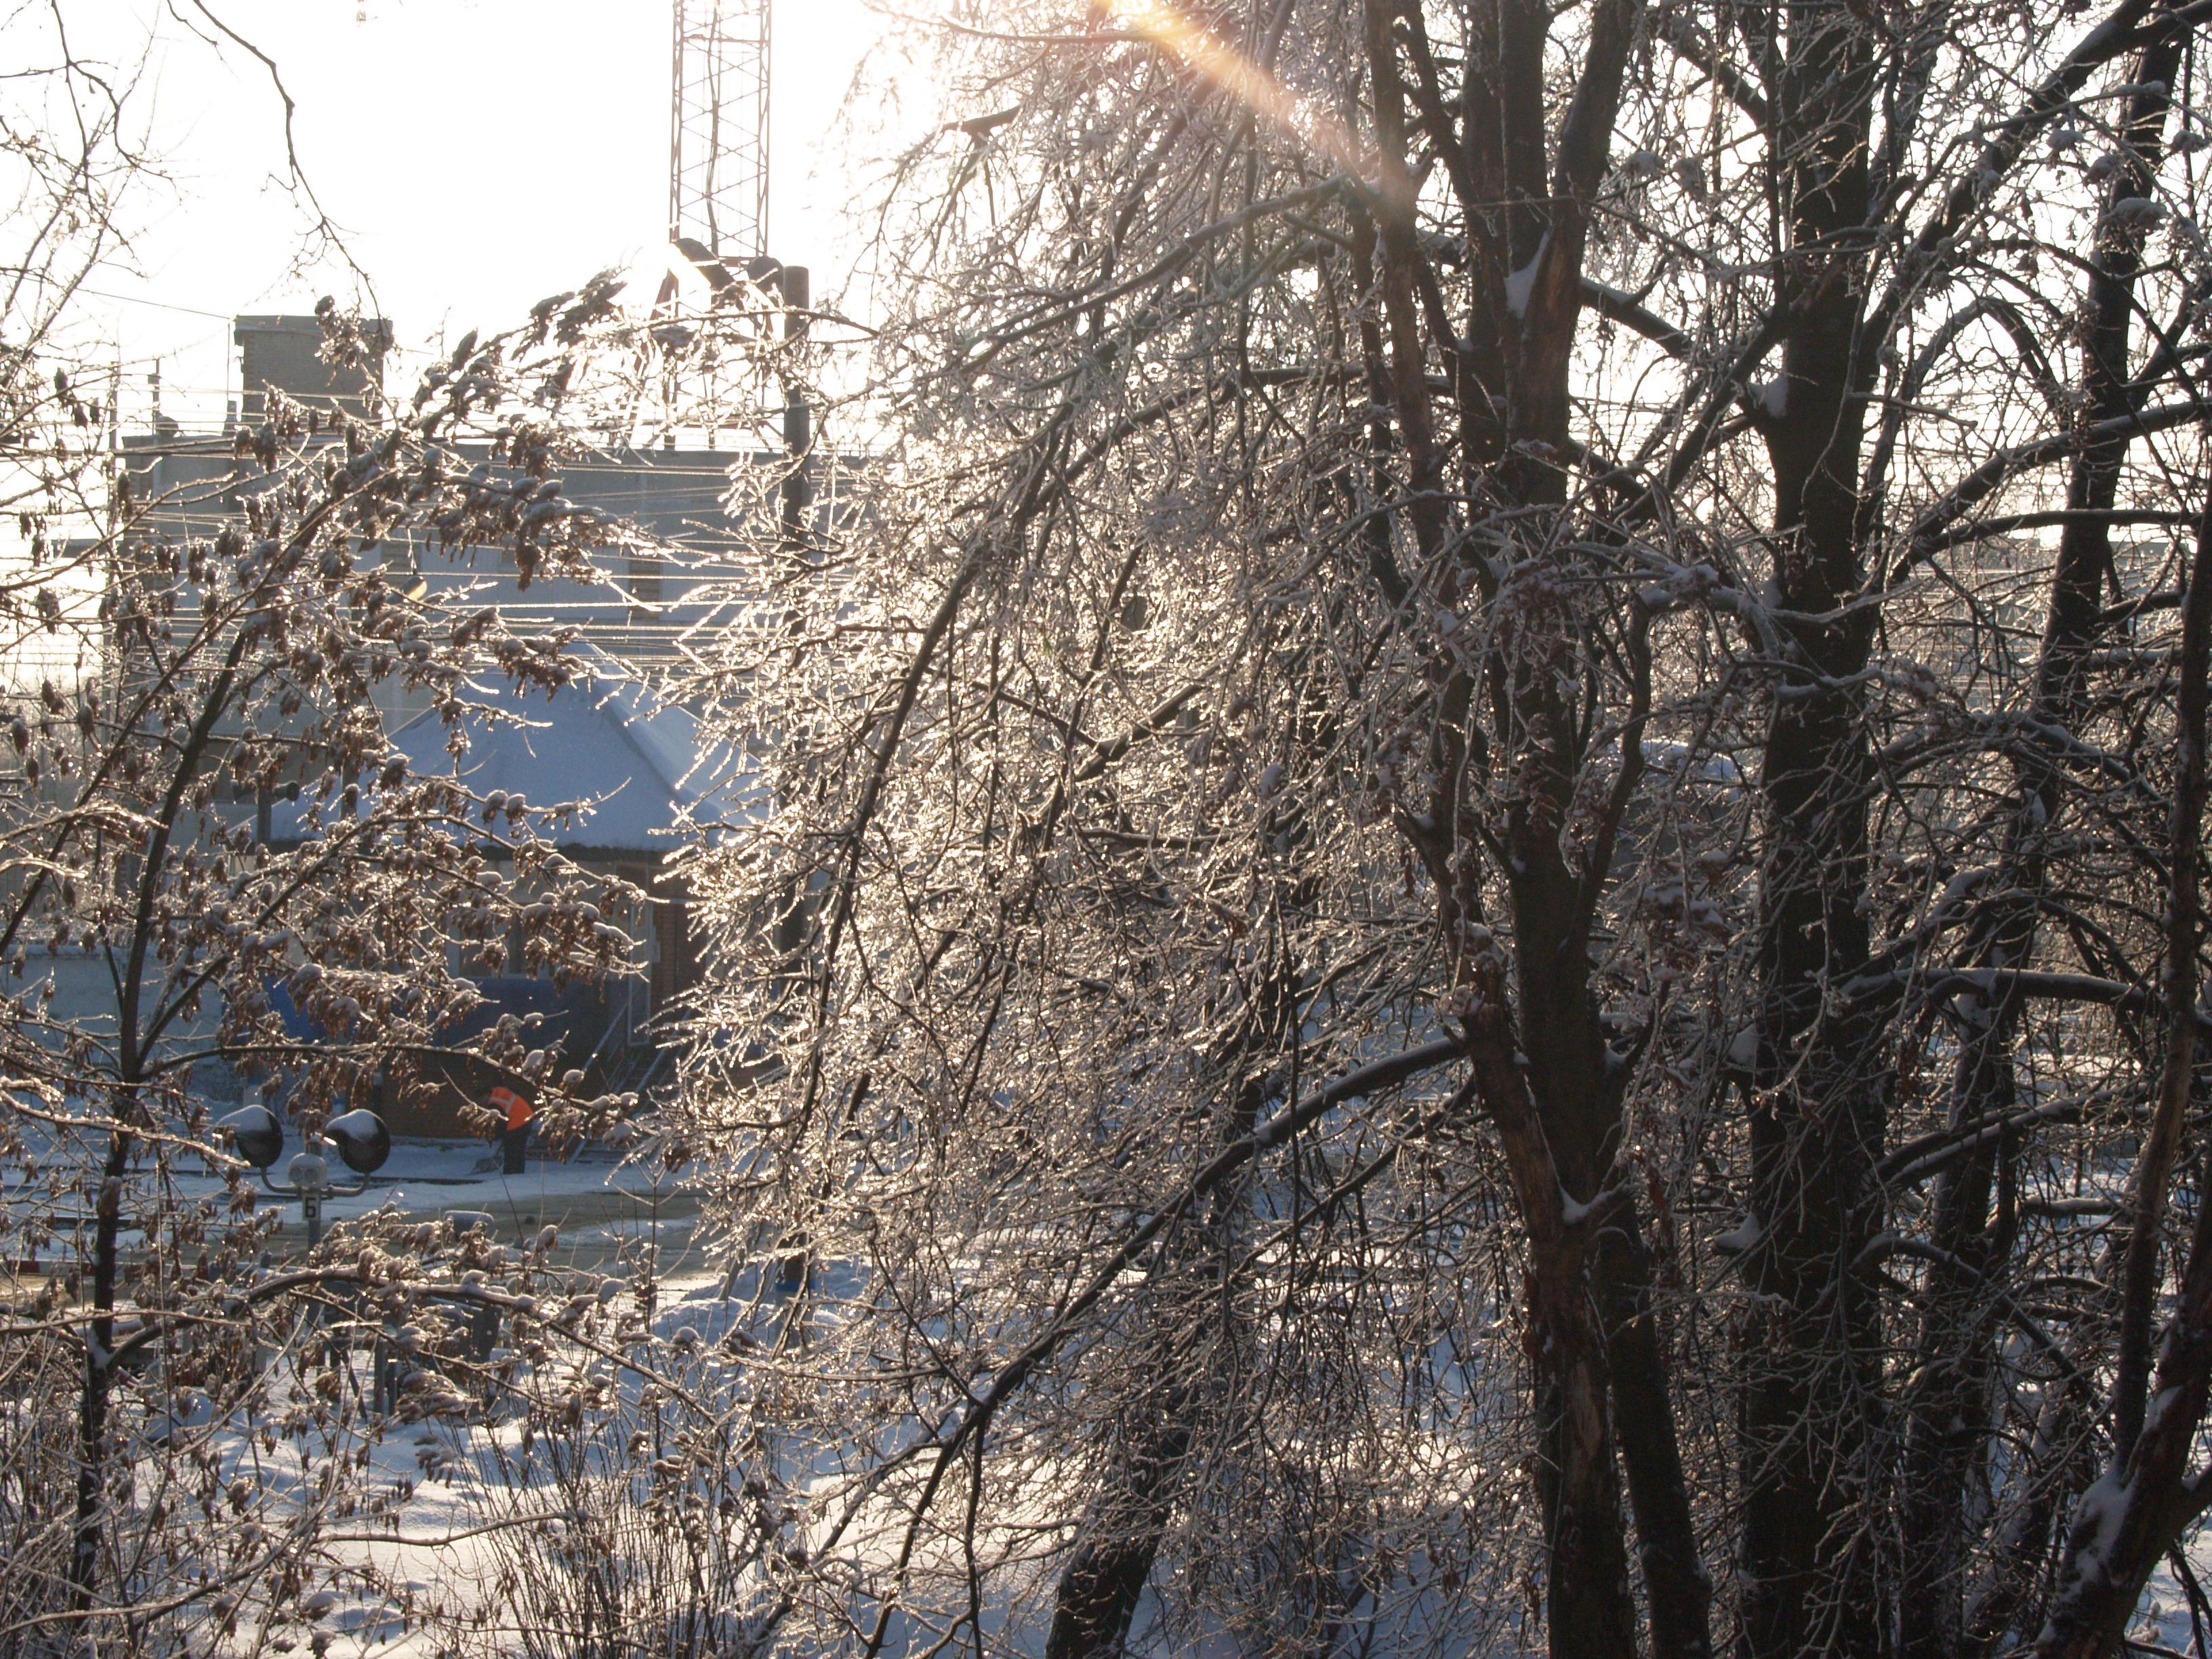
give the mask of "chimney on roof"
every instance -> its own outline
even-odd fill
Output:
[[[312,408],[357,418],[365,416],[369,392],[381,387],[383,359],[392,343],[392,327],[386,319],[366,320],[361,327],[369,355],[366,367],[342,367],[323,359],[324,330],[315,315],[243,315],[234,318],[234,338],[242,353],[243,419],[257,422],[266,413],[266,392],[273,388]]]

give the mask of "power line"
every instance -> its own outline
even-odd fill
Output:
[[[126,296],[94,289],[81,285],[75,291],[89,296],[181,313],[227,323],[234,322],[235,319],[232,314],[213,313],[190,307],[137,296]]]

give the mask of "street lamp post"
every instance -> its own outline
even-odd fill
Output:
[[[326,1193],[336,1194],[339,1190],[330,1182],[327,1160],[313,1152],[303,1152],[295,1156],[287,1165],[285,1182],[281,1186],[270,1181],[264,1170],[260,1176],[264,1186],[273,1192],[298,1198],[306,1227],[308,1249],[311,1253],[320,1242],[323,1228],[323,1200]],[[357,1193],[362,1188],[358,1184],[348,1190]]]
[[[362,1108],[332,1119],[319,1137],[289,1162],[283,1183],[270,1181],[267,1171],[283,1151],[282,1124],[266,1106],[255,1100],[219,1121],[215,1127],[228,1133],[240,1156],[256,1170],[265,1188],[280,1196],[300,1201],[310,1252],[319,1243],[323,1231],[323,1205],[326,1197],[355,1195],[366,1188],[366,1177],[384,1164],[391,1150],[390,1133],[377,1113]],[[345,1186],[333,1182],[320,1146],[334,1146],[347,1166],[363,1179]]]

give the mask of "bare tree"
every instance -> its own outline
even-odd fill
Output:
[[[11,1228],[27,1254],[62,1230],[77,1237],[79,1260],[16,1314],[19,1399],[49,1399],[54,1371],[77,1373],[71,1504],[21,1510],[9,1568],[11,1633],[89,1629],[212,1607],[206,1575],[294,1587],[314,1528],[276,1552],[235,1547],[252,1510],[293,1498],[258,1491],[225,1515],[221,1460],[199,1454],[270,1385],[251,1356],[256,1340],[299,1341],[301,1308],[342,1291],[407,1300],[410,1252],[393,1242],[243,1288],[269,1232],[238,1162],[216,1143],[194,1071],[212,1060],[290,1080],[289,1115],[307,1137],[440,1054],[466,1050],[520,1073],[557,1111],[562,1088],[511,1020],[460,1042],[456,1023],[480,999],[465,969],[519,939],[557,975],[589,978],[627,970],[631,941],[606,919],[637,895],[568,860],[539,830],[582,804],[480,799],[455,775],[416,775],[386,734],[403,695],[433,709],[465,747],[475,674],[551,689],[573,672],[555,637],[517,637],[464,586],[425,584],[414,573],[408,538],[426,537],[441,555],[502,546],[526,568],[577,572],[607,526],[560,496],[552,434],[522,415],[489,434],[503,471],[472,477],[453,468],[451,441],[568,366],[609,313],[613,282],[548,305],[526,330],[465,346],[403,417],[323,433],[283,398],[240,443],[240,519],[207,541],[176,538],[125,498],[125,473],[84,565],[101,578],[82,617],[46,610],[91,671],[74,681],[50,676],[12,718],[18,781],[0,835],[9,878],[0,945],[20,987],[4,1003]],[[255,807],[278,790],[300,793],[300,823],[273,843]],[[179,1192],[204,1160],[230,1172],[227,1200]],[[167,1435],[152,1496],[141,1461],[147,1435]],[[185,1426],[161,1430],[180,1396],[206,1402]],[[336,1395],[313,1404],[349,1422],[366,1406]],[[316,1033],[304,1041],[278,1012],[289,1000]]]
[[[422,581],[422,565],[503,557],[520,577],[587,574],[610,525],[562,495],[558,469],[576,425],[621,407],[641,360],[640,323],[618,313],[611,276],[544,302],[519,329],[463,343],[411,400],[333,416],[271,395],[264,422],[242,431],[215,530],[147,495],[119,436],[113,392],[76,350],[79,289],[118,254],[129,200],[154,163],[133,147],[133,79],[73,52],[66,6],[11,22],[27,71],[12,77],[1,145],[17,193],[6,222],[15,244],[0,300],[0,475],[23,550],[0,578],[9,691],[0,720],[0,954],[15,988],[0,999],[0,1149],[10,1291],[0,1433],[0,1644],[11,1652],[74,1651],[88,1643],[159,1651],[270,1639],[337,1565],[325,1522],[383,1504],[357,1470],[383,1417],[325,1321],[386,1322],[431,1351],[447,1324],[417,1289],[481,1300],[487,1242],[460,1249],[386,1218],[269,1272],[273,1218],[210,1121],[207,1067],[289,1079],[293,1122],[308,1138],[439,1057],[464,1052],[527,1078],[557,1131],[600,1124],[620,1102],[582,1103],[511,1019],[463,1042],[457,1022],[479,1000],[472,980],[515,940],[556,977],[628,972],[631,943],[616,922],[636,893],[569,861],[542,831],[584,804],[479,799],[457,775],[416,775],[389,736],[400,714],[427,709],[464,752],[486,677],[550,691],[574,672],[560,635],[517,635],[468,580]],[[256,1474],[253,1435],[295,1437],[319,1474],[290,1485]],[[327,354],[357,363],[365,342],[326,301]],[[406,1402],[412,1415],[444,1409],[434,1389]],[[296,797],[272,836],[269,802]],[[278,1016],[287,1001],[305,1016],[312,1037]],[[459,463],[471,440],[489,460]]]
[[[852,1620],[869,1650],[927,1628],[979,1648],[1034,1623],[1056,1655],[1119,1651],[1139,1619],[1300,1649],[1537,1640],[1559,1655],[1951,1651],[2112,1650],[2154,1569],[2199,1510],[2198,1133],[2191,1094],[2202,659],[2180,540],[2204,511],[2196,11],[2141,0],[2063,26],[2011,7],[1284,4],[975,15],[934,44],[951,119],[899,164],[872,291],[896,297],[846,428],[883,434],[841,533],[765,550],[706,687],[773,775],[774,810],[757,838],[696,855],[723,932],[676,1135],[795,1289],[760,1304],[796,1457],[827,1461],[813,1614]]]

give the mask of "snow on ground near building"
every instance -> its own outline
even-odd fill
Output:
[[[457,1212],[489,1217],[495,1238],[511,1243],[548,1224],[560,1229],[563,1249],[553,1266],[595,1267],[627,1245],[657,1243],[662,1273],[713,1270],[692,1244],[700,1205],[671,1177],[656,1188],[640,1169],[609,1163],[604,1155],[563,1162],[532,1153],[523,1175],[503,1175],[497,1150],[478,1141],[396,1140],[387,1163],[364,1181],[331,1157],[330,1177],[341,1185],[363,1184],[359,1193],[329,1195],[323,1201],[325,1227],[386,1209],[421,1219]],[[254,1182],[261,1204],[276,1207],[282,1218],[276,1254],[290,1256],[306,1249],[304,1219],[296,1197]],[[227,1189],[222,1181],[204,1170],[179,1164],[169,1170],[170,1189],[177,1201],[221,1198]],[[40,1264],[64,1264],[76,1256],[74,1232],[64,1224],[42,1252]],[[268,1176],[281,1188],[290,1158],[301,1149],[294,1135]],[[137,1241],[126,1232],[125,1250]]]
[[[396,1141],[391,1157],[358,1194],[325,1200],[325,1224],[388,1207],[418,1217],[471,1211],[491,1216],[494,1236],[507,1241],[549,1224],[561,1228],[566,1246],[596,1256],[619,1240],[659,1231],[664,1249],[663,1272],[682,1272],[680,1242],[689,1238],[698,1212],[697,1200],[669,1181],[656,1188],[637,1170],[595,1158],[563,1162],[532,1155],[523,1175],[504,1175],[497,1151],[477,1141]],[[297,1201],[264,1191],[264,1200],[283,1206],[288,1242],[301,1228]],[[333,1160],[332,1177],[350,1183],[356,1178]],[[211,1177],[198,1177],[210,1194],[220,1188]],[[285,1158],[270,1172],[281,1184]]]
[[[326,1540],[330,1601],[314,1624],[335,1659],[428,1659],[450,1652],[459,1630],[470,1653],[538,1651],[518,1627],[517,1572],[560,1546],[561,1532],[528,1531],[518,1521],[576,1501],[502,1472],[520,1468],[520,1420],[507,1407],[471,1418],[373,1425],[359,1443],[373,1463],[373,1485],[403,1497],[384,1516],[341,1527]],[[757,1265],[727,1282],[720,1270],[726,1244],[702,1251],[694,1236],[697,1203],[670,1184],[654,1189],[641,1171],[605,1163],[533,1160],[521,1176],[501,1175],[495,1152],[480,1142],[402,1141],[362,1194],[329,1201],[331,1222],[389,1206],[414,1217],[459,1212],[489,1214],[501,1241],[558,1225],[563,1247],[553,1264],[607,1273],[629,1285],[647,1263],[660,1288],[651,1325],[726,1411],[743,1411],[751,1389],[743,1345],[725,1346],[732,1322],[758,1323],[780,1301]],[[1081,1508],[1058,1469],[1009,1468],[994,1483],[1014,1499],[977,1538],[983,1558],[1006,1569],[994,1577],[981,1615],[992,1651],[1015,1655],[1037,1652],[1049,1614],[1054,1522]],[[852,1610],[867,1617],[902,1540],[903,1515],[894,1487],[867,1501],[833,1545],[824,1528],[857,1488],[828,1471],[784,1465],[776,1474],[817,1508],[793,1516],[791,1540],[853,1589]],[[318,1466],[316,1448],[262,1437],[244,1423],[217,1434],[222,1459],[276,1491],[306,1487]],[[2194,1646],[2190,1595],[2170,1565],[2154,1577],[2134,1626],[2136,1638],[2178,1652]],[[1234,1645],[1167,1631],[1156,1597],[1146,1596],[1132,1633],[1132,1654],[1224,1659]],[[921,1656],[945,1634],[946,1613],[920,1599],[892,1620],[885,1656]],[[927,1574],[957,1574],[960,1538],[933,1525],[926,1530],[915,1565]],[[636,1391],[617,1387],[604,1423],[605,1453],[612,1465],[636,1420]],[[1420,1597],[1394,1612],[1401,1633],[1412,1635],[1442,1610]],[[609,1504],[632,1508],[651,1479],[633,1473],[607,1485]],[[2185,1556],[2199,1583],[2212,1578],[2212,1538],[2192,1538]],[[740,1607],[762,1589],[748,1567],[729,1584]],[[301,1247],[297,1205],[286,1201],[285,1253]],[[206,1175],[179,1175],[180,1188],[216,1193],[220,1184]],[[823,1281],[825,1317],[852,1287]],[[385,1589],[368,1593],[357,1571],[365,1568]],[[650,1555],[650,1539],[631,1533],[630,1546]],[[365,1354],[356,1364],[365,1388],[371,1367]]]
[[[625,1472],[567,1484],[550,1473],[545,1440],[532,1443],[513,1407],[466,1419],[388,1424],[369,1441],[373,1485],[406,1496],[370,1527],[326,1537],[327,1584],[314,1625],[333,1659],[445,1659],[449,1654],[571,1655],[579,1629],[545,1620],[558,1591],[544,1581],[568,1547],[579,1548],[580,1570],[612,1572],[598,1591],[633,1619],[641,1612],[637,1582],[669,1580],[665,1616],[702,1598],[726,1625],[693,1644],[682,1634],[625,1631],[653,1653],[743,1650],[753,1620],[803,1578],[810,1598],[842,1585],[847,1640],[799,1620],[765,1651],[811,1655],[858,1651],[884,1616],[884,1659],[916,1659],[940,1650],[971,1610],[959,1588],[965,1552],[987,1575],[975,1616],[984,1650],[1010,1659],[1033,1659],[1043,1650],[1056,1581],[1055,1540],[1083,1501],[1062,1468],[1030,1466],[1020,1452],[994,1458],[994,1516],[974,1534],[964,1532],[953,1504],[922,1528],[907,1590],[888,1611],[884,1601],[905,1544],[911,1483],[884,1485],[775,1453],[777,1486],[806,1499],[770,1537],[771,1566],[727,1558],[699,1577],[669,1577],[674,1539],[647,1517],[660,1492],[633,1443],[626,1462],[620,1446],[667,1407],[670,1390],[641,1389],[632,1376],[602,1402],[596,1438],[606,1468]],[[754,1272],[742,1274],[728,1297],[720,1275],[665,1279],[651,1327],[664,1346],[646,1362],[680,1374],[680,1385],[715,1414],[757,1421],[743,1346],[726,1342],[730,1330],[788,1307]],[[1229,1633],[1171,1631],[1155,1593],[1140,1601],[1127,1648],[1133,1659],[1231,1659],[1243,1650]],[[258,1478],[272,1489],[304,1490],[313,1462],[283,1443],[256,1451],[249,1436],[234,1436],[228,1455],[251,1458]],[[1432,1591],[1394,1607],[1382,1631],[1405,1635],[1445,1619]],[[684,1476],[709,1493],[746,1487],[743,1467]],[[1524,1659],[1511,1644],[1471,1649],[1446,1641],[1431,1651],[1473,1659]],[[582,1547],[619,1540],[618,1560]],[[714,1524],[702,1508],[690,1524]]]
[[[338,1527],[325,1539],[325,1589],[313,1592],[325,1659],[441,1659],[450,1653],[541,1655],[555,1628],[532,1625],[546,1589],[522,1579],[547,1571],[568,1539],[618,1534],[648,1577],[670,1567],[642,1515],[654,1481],[620,1446],[654,1414],[632,1379],[614,1389],[597,1434],[607,1463],[630,1473],[586,1481],[602,1494],[552,1489],[543,1449],[533,1464],[515,1410],[372,1428],[362,1443],[373,1464],[372,1485],[404,1497],[374,1521]],[[1014,1461],[994,1475],[1005,1506],[972,1540],[982,1565],[996,1567],[980,1610],[988,1651],[1012,1656],[1039,1653],[1050,1614],[1055,1521],[1081,1509],[1062,1472]],[[683,1381],[718,1413],[746,1417],[751,1392],[744,1347],[724,1341],[733,1322],[756,1323],[781,1302],[757,1267],[727,1285],[720,1274],[697,1271],[664,1276],[650,1326],[665,1347],[648,1364],[684,1355]],[[781,1462],[776,1483],[808,1494],[816,1512],[794,1515],[784,1539],[848,1589],[865,1638],[902,1540],[905,1516],[896,1488],[881,1489],[830,1545],[824,1522],[846,1510],[855,1484],[832,1473]],[[312,1447],[259,1439],[243,1425],[221,1437],[223,1460],[275,1491],[307,1489],[317,1462]],[[2179,1653],[2194,1645],[2189,1597],[2169,1566],[2153,1578],[2133,1632],[2137,1638]],[[1146,1595],[1128,1646],[1145,1659],[1227,1659],[1238,1650],[1230,1638],[1167,1630],[1157,1596]],[[934,1650],[962,1611],[939,1594],[921,1595],[891,1617],[882,1652],[887,1659],[917,1659]],[[453,1174],[474,1148],[414,1146],[394,1153],[417,1193],[477,1192],[500,1186],[496,1176]],[[1384,1628],[1419,1645],[1454,1624],[1435,1592],[1422,1590],[1393,1608]],[[963,1543],[956,1516],[927,1528],[913,1565],[922,1575],[957,1578]],[[739,1561],[720,1586],[723,1608],[738,1621],[775,1596],[754,1565]],[[544,1194],[586,1194],[609,1171],[548,1170]],[[1445,1636],[1433,1652],[1513,1659],[1499,1631],[1490,1645],[1471,1650]],[[2212,1541],[2199,1534],[2185,1553],[2198,1579],[2212,1575]],[[818,1630],[801,1636],[784,1651],[824,1654]],[[703,1477],[742,1488],[744,1469]]]

